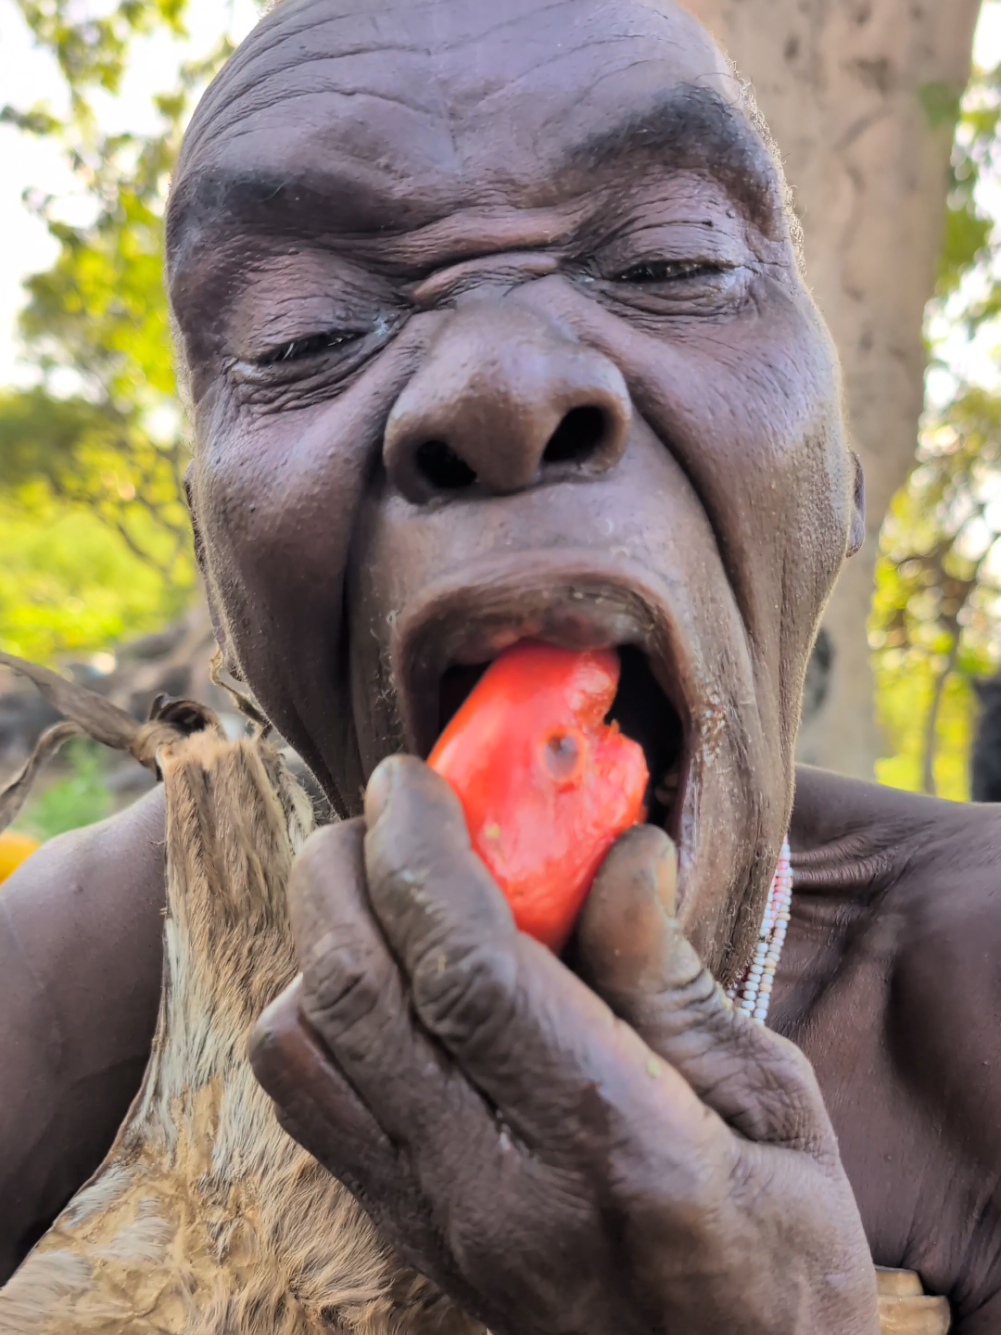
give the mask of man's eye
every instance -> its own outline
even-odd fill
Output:
[[[265,367],[297,361],[340,348],[358,340],[362,335],[358,332],[336,330],[325,332],[294,340],[270,349],[261,356],[255,359],[255,365]]]
[[[711,262],[687,261],[665,261],[646,261],[635,265],[614,276],[616,281],[637,284],[659,284],[675,282],[697,277],[703,277],[720,273],[721,266]]]

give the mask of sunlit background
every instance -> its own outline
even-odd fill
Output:
[[[122,28],[122,4],[79,0],[92,28],[81,45],[72,3],[0,1],[0,216],[0,648],[100,678],[154,654],[149,642],[134,652],[119,646],[167,630],[168,655],[204,638],[188,529],[178,489],[185,459],[184,425],[174,397],[166,313],[160,286],[160,217],[172,156],[192,103],[208,75],[260,16],[255,0],[199,0],[183,13],[177,0],[144,0],[134,33]],[[884,782],[963,800],[969,795],[969,748],[979,712],[973,682],[991,677],[1001,664],[1001,331],[1001,251],[994,225],[1001,216],[998,128],[1001,88],[1001,0],[985,0],[976,34],[973,78],[961,104],[929,107],[928,116],[947,115],[956,125],[952,188],[936,295],[927,309],[927,406],[914,470],[887,517],[869,628],[884,753],[876,774]],[[80,745],[21,821],[42,837],[104,814],[129,796],[110,781],[107,763],[95,749]],[[15,740],[4,751],[4,692],[11,680],[0,676],[0,776],[15,763],[29,730],[6,723]]]

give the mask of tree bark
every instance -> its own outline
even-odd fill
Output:
[[[870,778],[880,750],[874,715],[866,630],[880,526],[892,496],[906,478],[914,456],[926,358],[922,335],[924,306],[931,295],[942,237],[953,125],[947,106],[966,87],[979,0],[686,0],[749,81],[780,149],[804,231],[808,278],[840,352],[852,442],[864,464],[867,498],[867,538],[862,550],[847,567],[828,605],[824,622],[833,652],[822,703],[800,732],[800,758],[854,775]]]

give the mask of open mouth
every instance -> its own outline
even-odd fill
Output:
[[[676,834],[676,809],[681,788],[685,745],[685,732],[679,712],[658,685],[646,656],[637,646],[627,644],[617,647],[622,670],[617,691],[606,721],[616,723],[623,733],[642,746],[650,778],[645,798],[648,821]],[[490,664],[486,661],[478,664],[454,664],[445,670],[440,680],[437,729],[440,735],[475,687]]]
[[[564,588],[464,590],[426,606],[416,623],[401,628],[397,679],[401,688],[401,703],[410,747],[424,758],[496,656],[517,642],[529,639],[577,650],[616,648],[621,666],[619,685],[608,719],[642,747],[650,777],[646,799],[647,819],[679,840],[691,741],[682,665],[673,649],[671,629],[637,592],[605,584],[576,582]]]

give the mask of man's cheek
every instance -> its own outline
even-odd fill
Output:
[[[220,376],[195,412],[198,441],[193,489],[207,541],[231,551],[254,583],[268,582],[252,576],[255,565],[267,572],[276,561],[282,588],[327,586],[341,580],[365,488],[381,456],[384,424],[426,338],[426,329],[406,327],[389,348],[374,357],[344,389],[308,406],[289,406],[278,395],[265,410],[248,403],[246,394]]]

